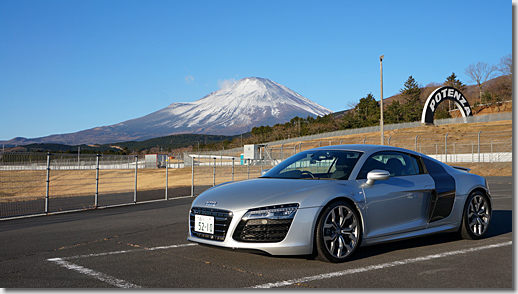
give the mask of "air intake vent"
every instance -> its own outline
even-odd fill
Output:
[[[254,220],[241,221],[238,225],[234,234],[233,235],[233,239],[237,241],[246,242],[279,242],[283,240],[286,236],[291,225],[293,219],[252,219]]]

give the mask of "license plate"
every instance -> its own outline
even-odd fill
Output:
[[[203,233],[214,234],[214,217],[212,216],[199,215],[195,215],[195,218],[194,231]]]

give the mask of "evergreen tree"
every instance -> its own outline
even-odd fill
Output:
[[[393,124],[403,122],[403,111],[404,113],[403,105],[397,100],[388,105],[384,111],[384,119],[385,123],[389,124]]]
[[[418,84],[412,76],[410,76],[404,85],[404,89],[400,89],[400,94],[401,93],[405,100],[403,107],[403,121],[408,122],[419,121],[422,113],[423,105],[420,100],[421,90]]]
[[[446,80],[443,84],[444,86],[448,86],[453,87],[461,91],[461,92],[466,90],[467,89],[466,85],[461,82],[457,77],[453,71],[452,74],[446,78]],[[437,112],[436,114],[436,118],[448,118],[452,117],[448,114],[450,113],[445,114],[441,114],[441,117],[437,116]],[[452,109],[452,102],[451,100],[448,100],[448,107],[447,111]],[[453,102],[453,104],[455,107],[456,105]]]
[[[356,116],[355,122],[360,125],[352,127],[360,127],[371,126],[379,124],[380,116],[380,107],[371,92],[365,97],[360,99],[360,102],[356,105],[355,110],[355,118]]]
[[[453,72],[452,73],[452,74],[446,78],[446,80],[443,85],[446,86],[450,86],[455,88],[461,91],[461,92],[466,90],[467,89],[466,85],[461,82]]]

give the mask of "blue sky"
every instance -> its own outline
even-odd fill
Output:
[[[334,111],[341,111],[370,93],[380,99],[379,56],[383,54],[384,98],[397,94],[411,74],[423,86],[433,82],[443,82],[453,71],[465,84],[473,84],[463,72],[469,65],[481,61],[496,66],[502,57],[512,52],[512,1],[506,1],[285,1],[281,0],[269,1],[82,1],[72,0],[60,1],[0,0],[0,140],[22,137],[32,138],[71,132],[108,125],[143,116],[177,102],[193,102],[218,89],[222,83],[253,76],[271,79]]]

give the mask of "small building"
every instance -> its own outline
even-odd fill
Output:
[[[146,154],[145,157],[145,168],[165,168],[167,163],[168,155],[154,154]]]
[[[256,160],[260,160],[261,158],[260,150],[261,146],[262,145],[244,145],[244,150],[243,159]]]

